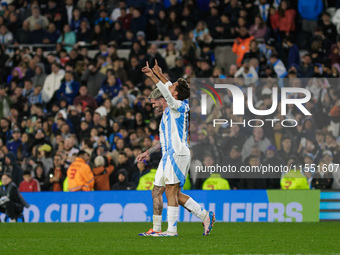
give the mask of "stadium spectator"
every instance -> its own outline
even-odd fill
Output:
[[[143,62],[147,61],[147,62],[151,63],[155,63],[155,60],[157,60],[159,66],[162,68],[163,72],[167,72],[168,68],[168,67],[165,60],[160,54],[158,51],[158,48],[156,44],[151,44],[148,50],[148,52]]]
[[[72,16],[74,8],[73,4],[73,0],[66,0],[65,3],[65,9],[63,10],[65,14],[63,15],[65,16],[63,16],[65,20],[64,23],[68,23],[66,24],[71,25],[72,21]]]
[[[51,66],[52,70],[51,74],[47,75],[43,85],[42,91],[43,101],[46,103],[50,102],[50,101],[53,97],[55,93],[55,92],[59,90],[61,84],[61,80],[64,78],[65,72],[63,69],[61,69],[59,64],[55,62]]]
[[[310,189],[307,178],[300,172],[300,170],[291,169],[288,173],[284,174],[284,175],[281,179],[281,188],[284,189],[293,189],[291,190],[298,189]]]
[[[92,169],[94,176],[95,183],[94,186],[94,190],[110,190],[110,176],[113,172],[115,169],[111,157],[97,156],[94,161],[94,166],[96,166]]]
[[[118,1],[118,6],[115,8],[113,10],[110,16],[110,17],[112,21],[116,21],[118,18],[122,16],[122,9],[124,9],[126,11],[127,6],[125,1]]]
[[[63,144],[61,145],[63,145],[62,149],[66,156],[64,163],[65,167],[68,168],[72,161],[72,157],[73,155],[78,153],[79,151],[80,150],[73,146],[75,146],[75,140],[73,138],[70,137],[66,138]]]
[[[325,37],[333,43],[336,43],[337,31],[335,25],[331,23],[331,17],[329,13],[328,12],[324,12],[321,16],[321,20],[320,25],[321,28],[324,33]]]
[[[24,207],[28,208],[29,206],[20,193],[18,188],[17,187],[14,182],[12,182],[11,174],[4,172],[1,179],[2,184],[0,187],[0,202],[1,200],[0,208],[0,212],[5,214],[10,218],[10,222],[16,222],[17,218],[19,218],[23,211]]]
[[[106,76],[99,71],[96,65],[91,63],[85,71],[82,76],[81,79],[82,82],[86,83],[88,91],[88,95],[93,97],[97,96],[98,93],[101,87],[102,82],[105,80]]]
[[[120,79],[116,78],[115,75],[111,74],[110,74],[105,82],[104,80],[103,83],[98,93],[97,97],[97,101],[100,105],[104,100],[104,99],[108,98],[111,100],[118,95],[120,90],[121,90],[121,84],[122,86]]]
[[[72,19],[70,26],[70,29],[76,33],[77,33],[80,27],[81,22],[82,20],[80,15],[81,13],[79,9],[78,8],[74,8],[73,10]]]
[[[73,72],[67,71],[66,70],[64,80],[61,84],[60,88],[57,91],[56,96],[59,101],[63,99],[65,99],[70,106],[79,92],[79,88],[80,86],[78,82],[74,80]]]
[[[30,37],[30,22],[27,20],[26,19],[23,23],[22,28],[19,28],[16,33],[14,39],[15,42],[21,44],[25,44],[29,43],[31,38]]]
[[[260,174],[262,173],[254,172],[250,172],[246,177],[241,179],[239,185],[240,189],[265,189],[266,187],[266,180],[263,175]],[[261,156],[257,155],[256,156],[254,152],[244,160],[246,166],[250,167],[251,169],[259,167],[262,162],[261,161]]]
[[[169,74],[174,80],[178,80],[182,75],[184,71],[184,62],[182,57],[181,56],[177,56],[175,59],[175,66],[169,70]]]
[[[236,38],[232,48],[233,52],[235,53],[237,58],[236,61],[237,66],[240,67],[243,59],[244,54],[249,51],[249,47],[250,43],[254,38],[254,37],[248,34],[248,29],[244,26],[239,28],[239,32],[240,36]]]
[[[29,82],[35,86],[38,85],[42,86],[44,83],[46,78],[45,69],[44,65],[42,63],[38,63],[35,68],[35,74],[32,78],[31,80],[27,80],[27,82]],[[23,95],[27,97],[26,93],[27,94],[29,95],[32,91],[30,90],[32,89],[30,85],[28,89],[24,88],[28,91],[26,92],[24,92]],[[25,87],[26,85],[26,80],[25,82]]]
[[[57,41],[57,43],[61,43],[64,48],[69,52],[72,50],[72,46],[76,43],[76,36],[74,32],[72,31],[71,30],[69,25],[67,24],[65,24],[63,28],[63,30]]]
[[[250,66],[250,59],[244,59],[242,65],[234,75],[235,78],[240,77],[244,78],[244,83],[247,87],[248,86],[251,84],[256,84],[258,80],[258,75],[254,67],[252,66]]]
[[[286,36],[287,36],[292,34],[295,30],[296,29],[295,24],[296,10],[290,8],[289,2],[285,0],[281,0],[283,1],[280,1],[279,9],[276,11],[272,9],[271,12],[270,18],[271,24],[273,29],[277,31],[277,37],[278,35],[281,41]]]
[[[34,5],[31,6],[32,16],[29,17],[25,20],[29,22],[30,27],[30,31],[31,31],[35,30],[37,22],[38,23],[42,25],[40,26],[44,29],[48,27],[49,23],[48,19],[45,17],[41,15],[40,16],[40,11],[39,6],[38,6],[34,4]]]
[[[283,62],[279,59],[277,54],[272,54],[270,57],[270,62],[274,70],[276,75],[278,78],[282,78],[286,77],[288,73],[286,68]]]
[[[77,42],[81,42],[90,43],[91,41],[91,31],[89,27],[88,21],[86,19],[82,19],[84,20],[81,20],[78,30],[76,34]]]
[[[32,177],[31,172],[32,171],[26,170],[23,173],[23,178],[24,180],[20,183],[19,187],[19,191],[22,192],[40,192],[40,187],[39,182]]]
[[[45,174],[44,167],[42,163],[39,162],[34,164],[34,178],[38,181],[40,188],[41,191],[46,191],[48,190],[45,182],[46,180]]]
[[[92,190],[94,186],[94,177],[90,167],[87,163],[90,159],[90,154],[83,150],[82,150],[77,153],[77,156],[75,160],[69,167],[67,171],[68,186],[68,190],[71,191],[92,191]]]
[[[29,106],[31,106],[37,104],[42,104],[44,103],[43,98],[42,85],[38,84],[34,87],[32,94],[31,92],[28,97],[28,102]]]
[[[303,20],[302,21],[302,30],[309,33],[313,33],[314,30],[317,25],[318,16],[322,13],[323,9],[323,1],[321,0],[311,0],[313,1],[305,0],[299,0],[298,3],[298,10]]]
[[[225,179],[223,179],[219,173],[212,173],[209,177],[209,178],[204,181],[202,188],[202,190],[230,190],[229,182]]]
[[[95,25],[99,25],[104,33],[109,33],[110,30],[111,32],[111,27],[113,22],[112,21],[108,16],[107,18],[107,14],[106,10],[102,9],[99,13],[99,17],[94,23]]]
[[[265,22],[261,16],[256,16],[254,20],[254,25],[251,26],[249,30],[249,34],[255,38],[264,38],[267,32],[267,27],[265,23]]]
[[[73,104],[76,106],[81,104],[82,110],[83,112],[87,106],[91,107],[91,109],[96,109],[97,107],[97,103],[93,96],[88,95],[88,90],[86,85],[81,85],[79,89],[79,96],[78,96],[74,99]]]
[[[202,158],[202,166],[199,167],[202,167],[198,170],[196,167],[195,171],[198,171],[197,176],[195,187],[197,189],[202,189],[202,188],[204,181],[208,179],[210,175],[209,168],[210,167],[214,166],[216,161],[212,155],[208,153],[205,153]]]
[[[300,65],[300,72],[303,78],[304,77],[311,77],[313,75],[314,71],[311,55],[307,53],[307,54],[304,55]]]
[[[147,164],[148,163],[143,163],[137,162],[135,165],[136,171],[134,171],[131,177],[131,180],[135,185],[137,187],[139,183],[140,178],[146,174],[147,174],[151,171],[150,170]],[[141,154],[141,149],[140,152],[137,156],[140,154]]]
[[[12,140],[9,141],[6,146],[11,153],[12,151],[14,155],[17,155],[19,147],[21,146],[21,133],[20,129],[16,128],[12,130]]]
[[[23,171],[22,170],[20,166],[17,163],[16,157],[13,152],[9,152],[5,155],[4,160],[3,169],[3,173],[8,173],[11,177],[11,181],[18,187],[23,179],[22,176]]]
[[[340,9],[338,8],[332,17],[331,22],[332,20],[332,23],[336,26],[337,32],[338,34],[340,31]]]
[[[133,190],[135,189],[134,184],[128,182],[128,172],[123,168],[122,168],[116,173],[118,182],[112,185],[111,190]]]
[[[243,163],[241,156],[241,150],[242,146],[240,147],[236,145],[233,145],[228,151],[228,157],[222,159],[221,161],[221,165],[226,166],[229,164],[236,167],[236,169],[240,169],[240,168]],[[236,174],[226,173],[221,173],[221,177],[222,177],[228,180],[231,189],[239,189],[240,187],[240,181],[239,176],[235,173]]]
[[[282,136],[281,141],[281,150],[279,150],[277,155],[286,163],[287,163],[289,159],[293,154],[294,152],[292,146],[292,139],[288,136]]]
[[[10,107],[11,103],[12,105],[12,100],[10,99],[6,93],[6,89],[4,85],[0,85],[0,99],[1,97],[0,106],[0,114],[1,122],[4,123],[2,120],[4,116],[8,116],[9,115]],[[3,136],[3,128],[2,126],[4,125],[1,125],[1,136]]]
[[[291,36],[287,36],[284,40],[283,43],[283,47],[287,49],[288,51],[288,60],[285,64],[285,67],[286,65],[288,69],[293,65],[299,66],[300,64],[300,55],[299,50],[296,44],[295,45]]]
[[[37,44],[42,44],[48,36],[48,34],[44,28],[43,30],[43,25],[44,25],[42,20],[40,20],[35,23],[34,29],[30,34],[31,40],[30,38],[30,43]]]
[[[219,153],[217,148],[216,145],[209,140],[208,133],[206,129],[200,129],[202,130],[198,131],[198,144],[194,146],[192,148],[195,155],[197,155],[197,158],[202,161],[203,161],[203,157],[207,154],[212,154],[215,159],[218,159],[219,157]]]
[[[0,42],[6,44],[12,43],[13,39],[13,35],[11,31],[9,31],[7,27],[5,27],[7,26],[3,24],[1,25],[0,26]]]
[[[50,156],[51,150],[52,152],[52,147],[48,144],[42,144],[44,145],[40,145],[37,150],[37,161],[42,163],[41,164],[43,165],[44,169],[44,175],[46,176],[48,172],[53,166],[53,161],[51,157]]]
[[[243,145],[242,152],[242,159],[245,160],[251,153],[251,152],[253,145],[257,145],[262,152],[265,152],[266,148],[271,145],[270,140],[265,136],[263,132],[263,128],[259,127],[257,127],[253,129],[253,134],[247,139]]]
[[[149,173],[146,174],[142,176],[139,180],[138,186],[137,186],[136,190],[152,190],[154,186],[154,181],[157,169],[153,168],[152,168]]]
[[[47,175],[45,183],[46,183],[47,190],[52,191],[63,191],[63,184],[65,180],[66,176],[66,169],[65,169],[63,164],[63,160],[60,154],[55,154],[53,160],[53,166],[49,171]]]
[[[95,14],[94,6],[92,1],[86,1],[85,4],[83,4],[84,7],[79,9],[82,9],[82,14],[81,12],[82,17],[86,18],[92,26],[94,20]],[[79,5],[82,1],[83,2],[85,1],[81,0],[77,2]]]
[[[120,9],[121,13],[121,14],[115,24],[117,23],[118,24],[121,26],[123,32],[124,31],[130,29],[131,24],[132,20],[133,17],[131,13],[129,13],[127,9],[124,7]]]
[[[320,162],[317,168],[316,167],[317,172],[315,173],[313,177],[311,186],[315,189],[331,189],[333,181],[333,176],[332,172],[329,172],[328,169],[324,169],[324,163],[325,162],[321,161]]]
[[[147,20],[145,16],[143,15],[142,14],[141,8],[138,7],[134,7],[132,11],[132,15],[133,17],[130,26],[130,30],[135,34],[139,31],[145,31],[147,24]]]
[[[339,170],[339,166],[335,165],[332,161],[333,161],[333,153],[329,150],[325,150],[322,155],[322,162],[324,162],[324,164],[321,169],[324,170],[322,169],[326,168],[326,173],[328,169],[328,171],[334,173],[333,175],[334,181],[333,179],[332,189],[339,189],[340,185],[339,187],[340,180],[339,182],[339,176],[338,172]]]
[[[166,50],[162,56],[165,60],[167,64],[167,65],[170,69],[174,67],[175,67],[176,61],[180,54],[179,53],[175,48],[174,44],[173,43],[169,43],[167,46]]]
[[[56,15],[57,15],[60,8],[58,7],[57,2],[56,0],[48,0],[47,3],[47,9],[46,7],[44,11],[45,17],[46,17],[50,20],[55,20]]]
[[[283,167],[285,164],[282,159],[278,156],[277,151],[275,146],[271,145],[269,146],[268,146],[265,153],[265,157],[263,161],[263,165],[267,165],[269,167],[273,167],[278,166],[279,168],[282,164]],[[265,181],[267,182],[266,187],[268,189],[280,189],[280,183],[281,173],[279,172],[273,172],[266,175],[267,180]]]

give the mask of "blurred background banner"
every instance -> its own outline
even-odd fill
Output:
[[[31,205],[29,209],[24,210],[25,222],[148,222],[152,220],[152,201],[150,191],[122,191],[108,192],[104,191],[102,192],[76,192],[78,193],[66,192],[22,193],[27,202]],[[287,191],[279,190],[249,190],[211,191],[191,190],[186,192],[207,209],[215,211],[217,220],[227,222],[318,222],[320,210],[320,190],[291,190]],[[200,220],[181,207],[179,215],[179,221],[184,222],[195,222]],[[163,221],[166,220],[167,209],[163,213]],[[164,208],[166,209],[166,200],[164,196]],[[1,214],[2,221],[5,215]]]

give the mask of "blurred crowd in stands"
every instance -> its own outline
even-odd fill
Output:
[[[340,0],[219,0],[129,0],[125,1],[111,0],[45,0],[0,0],[0,173],[10,172],[13,181],[24,191],[65,191],[66,171],[79,155],[91,166],[95,190],[122,189],[152,190],[154,176],[161,154],[155,152],[145,163],[136,163],[136,156],[152,146],[159,138],[158,126],[161,118],[153,109],[147,97],[156,86],[141,71],[147,60],[153,67],[155,59],[172,82],[180,78],[244,78],[244,82],[238,84],[241,88],[253,87],[255,104],[262,109],[271,108],[271,88],[279,86],[307,87],[312,93],[312,100],[304,105],[313,115],[304,117],[296,108],[289,109],[289,117],[298,120],[296,128],[284,128],[280,125],[250,129],[236,126],[216,129],[208,119],[203,125],[190,125],[190,147],[192,151],[192,166],[185,189],[219,189],[205,182],[212,178],[222,180],[221,189],[291,188],[280,175],[265,179],[228,179],[228,183],[219,175],[213,175],[207,180],[198,176],[195,166],[210,166],[216,164],[254,165],[265,164],[327,165],[327,169],[340,163],[340,90],[339,83],[340,61]],[[300,173],[307,182],[297,188],[340,189],[340,172],[325,171]],[[217,48],[227,46],[229,41],[236,60],[226,66],[218,61],[224,57],[215,55]],[[227,96],[224,100],[227,109],[215,107],[212,114],[221,118],[238,119],[230,113],[232,102]],[[119,49],[130,49],[128,58],[119,57]],[[191,97],[192,114],[200,113]],[[280,78],[290,78],[289,84],[280,84]],[[299,173],[291,173],[286,178],[295,178]],[[94,57],[88,53],[93,50],[98,50]],[[277,119],[284,118],[275,112]],[[253,117],[247,113],[245,119]]]

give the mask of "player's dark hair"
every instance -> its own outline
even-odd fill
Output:
[[[186,80],[182,78],[179,78],[177,82],[178,82],[178,85],[176,86],[176,90],[178,93],[177,98],[178,96],[178,100],[182,101],[190,97],[190,88]]]

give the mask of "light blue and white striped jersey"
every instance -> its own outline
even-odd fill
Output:
[[[159,81],[156,85],[164,97],[167,102],[168,106],[163,113],[162,118],[159,129],[160,135],[160,140],[162,151],[162,156],[167,155],[175,153],[178,155],[190,155],[190,151],[188,147],[187,141],[188,133],[188,113],[190,109],[187,99],[182,101],[175,99],[171,94],[168,88],[171,84],[171,82],[167,82],[166,85]]]

